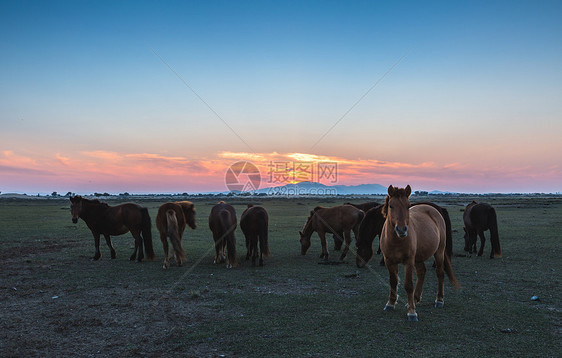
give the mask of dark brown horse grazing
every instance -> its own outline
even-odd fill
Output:
[[[340,258],[342,261],[346,256],[352,239],[351,234],[352,229],[357,239],[359,225],[364,216],[364,212],[361,210],[349,205],[342,205],[329,208],[317,207],[311,212],[302,231],[299,230],[301,246],[301,254],[305,255],[308,249],[311,245],[310,239],[313,232],[316,231],[321,240],[322,250],[320,257],[328,260],[329,254],[327,247],[325,234],[330,233],[344,237],[346,244]]]
[[[418,205],[410,207],[409,198],[411,191],[409,184],[406,188],[396,188],[391,185],[388,189],[388,193],[382,212],[386,219],[382,232],[380,242],[381,248],[389,274],[390,291],[385,310],[393,310],[397,300],[398,265],[402,263],[405,267],[405,275],[404,286],[408,300],[408,320],[417,322],[416,303],[421,300],[426,268],[424,262],[432,256],[435,258],[438,289],[435,304],[437,308],[443,307],[444,287],[444,272],[446,272],[452,284],[458,287],[458,282],[454,276],[449,258],[445,253],[446,236],[444,219],[436,209],[428,205]],[[414,267],[417,275],[417,281],[414,290]]]
[[[196,227],[194,204],[188,201],[180,201],[178,202],[169,202],[163,204],[159,207],[156,219],[156,225],[159,232],[164,252],[164,261],[163,268],[166,269],[169,267],[168,244],[167,236],[169,237],[174,251],[175,260],[178,266],[181,266],[186,259],[186,254],[181,242],[183,233],[187,224],[194,230]]]
[[[236,242],[234,233],[237,225],[237,220],[235,210],[232,206],[222,201],[212,208],[209,218],[209,226],[213,234],[213,238],[215,242],[216,253],[214,263],[221,263],[226,261],[226,268],[237,267],[236,248]],[[225,248],[226,248],[228,259],[225,256]]]
[[[367,211],[381,204],[374,202],[367,202],[359,204],[355,204],[350,202],[347,202],[343,204],[346,205],[350,205],[355,207],[367,213]],[[334,247],[334,251],[338,251],[341,250],[341,247],[343,243],[341,236],[335,235],[333,235]]]
[[[258,241],[259,243],[260,250],[259,257],[259,267],[264,265],[263,257],[268,257],[270,253],[268,243],[268,213],[263,207],[259,207],[249,204],[246,210],[242,213],[240,221],[240,227],[245,236],[247,252],[246,259],[252,258],[252,265],[255,266],[258,255]]]
[[[104,235],[107,244],[111,252],[111,258],[116,258],[116,253],[111,241],[111,235],[115,236],[124,234],[130,231],[135,240],[135,249],[129,260],[137,259],[140,263],[144,257],[143,250],[143,241],[146,252],[147,258],[152,261],[155,257],[152,244],[151,221],[148,211],[145,207],[132,203],[121,204],[113,207],[96,199],[90,200],[79,196],[70,197],[71,204],[72,222],[77,224],[78,218],[83,219],[94,236],[95,242],[95,252],[93,260],[98,260],[101,256],[100,247],[100,235]]]
[[[480,237],[481,245],[477,255],[482,257],[484,248],[485,240],[484,231],[489,230],[490,234],[491,249],[490,258],[498,258],[502,256],[498,232],[497,217],[495,209],[490,204],[473,202],[468,204],[464,211],[463,216],[465,235],[465,246],[464,250],[470,253],[476,253],[476,245],[477,235]]]
[[[359,226],[359,236],[356,241],[357,251],[356,264],[358,268],[362,268],[369,262],[373,255],[373,242],[376,236],[381,234],[385,219],[382,213],[383,204],[366,211],[365,217]],[[446,244],[445,251],[451,261],[452,259],[452,230],[451,221],[447,209],[430,202],[411,203],[411,206],[420,205],[429,205],[438,210],[443,217],[446,227]],[[380,262],[381,267],[385,265],[383,257]],[[377,254],[381,254],[380,244],[377,253]]]

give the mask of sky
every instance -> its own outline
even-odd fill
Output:
[[[94,193],[195,193],[227,190],[224,174],[235,161],[250,161],[261,171],[261,187],[283,184],[270,179],[281,167],[292,168],[292,183],[304,178],[293,170],[307,162],[320,180],[319,164],[337,162],[337,184],[411,185],[414,190],[436,190],[473,193],[562,192],[562,2],[558,1],[399,1],[12,1],[0,0],[0,193]]]

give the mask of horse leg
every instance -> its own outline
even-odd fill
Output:
[[[111,256],[112,259],[115,259],[116,257],[116,253],[114,248],[112,244],[110,235],[103,234],[106,241],[107,246],[110,248]]]
[[[322,253],[320,254],[320,258],[325,258],[323,259],[328,260],[329,254],[327,247],[325,233],[326,232],[320,231],[319,230],[318,234],[320,238],[321,242],[322,249]]]
[[[95,261],[100,259],[102,255],[101,256],[100,245],[100,234],[95,233],[94,235],[95,247],[95,253],[92,259]]]
[[[334,233],[333,235],[334,247],[334,251],[340,251],[343,243],[343,234],[341,233]]]
[[[413,281],[414,273],[414,266],[415,266],[413,262],[406,262],[405,265],[405,273],[404,288],[406,292],[407,296],[408,304],[408,312],[407,316],[409,321],[418,321],[416,310],[416,305],[414,299],[414,285]]]
[[[389,293],[389,297],[384,309],[386,311],[394,310],[395,305],[398,297],[397,295],[398,275],[398,264],[388,264],[387,262],[386,266],[389,274],[389,286],[390,290]]]
[[[220,262],[220,258],[221,242],[217,240],[216,234],[214,232],[213,234],[213,238],[215,242],[215,257],[213,263],[214,264],[216,264]]]
[[[135,240],[135,248],[133,254],[130,258],[131,261],[134,261],[136,256],[137,262],[141,262],[144,257],[143,250],[143,241],[139,231],[135,230],[131,230],[131,233]],[[138,258],[137,255],[137,249],[138,251]]]
[[[352,240],[351,234],[350,230],[344,232],[345,244],[344,250],[343,251],[340,257],[340,261],[343,261],[347,254],[349,250],[349,246]]]
[[[484,232],[479,230],[478,235],[480,238],[481,244],[480,248],[478,252],[478,256],[482,256],[483,254],[485,242],[485,239]],[[476,243],[476,239],[475,237],[475,241]]]
[[[434,256],[435,261],[436,265],[436,269],[435,269],[438,280],[438,290],[435,303],[435,308],[442,308],[444,303],[444,257],[445,253],[444,252],[437,252]]]
[[[259,239],[257,234],[253,234],[251,238],[252,258],[252,266],[256,266],[256,261],[258,257],[258,239]]]
[[[264,263],[263,256],[267,249],[266,250],[267,244],[266,242],[267,238],[268,237],[261,234],[260,233],[259,238],[260,253],[259,256],[259,266],[264,266]]]
[[[215,250],[216,252],[215,257],[214,264],[220,263],[224,263],[226,260],[224,252],[226,244],[225,242],[225,238],[219,236],[219,239],[215,238]]]
[[[163,268],[165,269],[169,268],[169,258],[168,260],[169,248],[168,244],[167,235],[164,233],[160,233],[160,238],[162,243],[164,254],[164,259]]]
[[[415,265],[417,279],[414,292],[414,299],[416,304],[420,302],[421,300],[422,295],[423,287],[426,271],[426,267],[424,262],[423,261],[421,262],[417,262]]]

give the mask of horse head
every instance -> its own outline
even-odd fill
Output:
[[[397,236],[404,239],[408,234],[409,216],[409,208],[410,206],[409,197],[411,193],[411,188],[409,184],[404,188],[397,188],[390,185],[388,189],[388,194],[385,200],[385,208],[383,209],[383,213],[394,229]]]
[[[358,242],[356,248],[356,265],[358,268],[362,268],[366,266],[367,264],[371,259],[373,255],[373,249],[371,245],[363,245]]]
[[[195,208],[193,203],[186,201],[184,202],[177,202],[175,203],[179,204],[183,212],[186,224],[193,229],[196,229],[196,213]]]
[[[80,196],[76,196],[72,197],[71,195],[70,199],[71,203],[71,208],[70,206],[72,217],[72,222],[76,224],[80,215],[82,208],[82,197]]]
[[[311,245],[311,241],[310,240],[313,230],[311,230],[312,228],[312,218],[315,213],[314,211],[311,211],[306,223],[303,229],[303,231],[299,231],[301,247],[301,253],[302,255],[306,255],[307,251]]]

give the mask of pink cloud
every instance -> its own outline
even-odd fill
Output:
[[[273,163],[308,163],[331,162],[337,163],[337,184],[352,185],[371,183],[401,185],[411,184],[415,190],[438,190],[482,192],[542,191],[560,191],[559,184],[562,177],[559,165],[551,165],[546,168],[498,166],[488,166],[472,167],[466,164],[425,162],[417,163],[348,158],[341,156],[327,156],[303,153],[251,153],[221,152],[212,157],[192,158],[154,153],[124,153],[99,150],[74,153],[57,153],[50,156],[42,153],[36,155],[20,154],[10,150],[0,151],[0,173],[3,179],[0,190],[40,192],[60,191],[92,192],[97,191],[120,192],[174,192],[223,191],[227,190],[224,179],[227,168],[236,161],[247,160],[255,164],[261,171],[262,187],[284,184],[269,182]],[[290,174],[306,179],[301,167]]]

